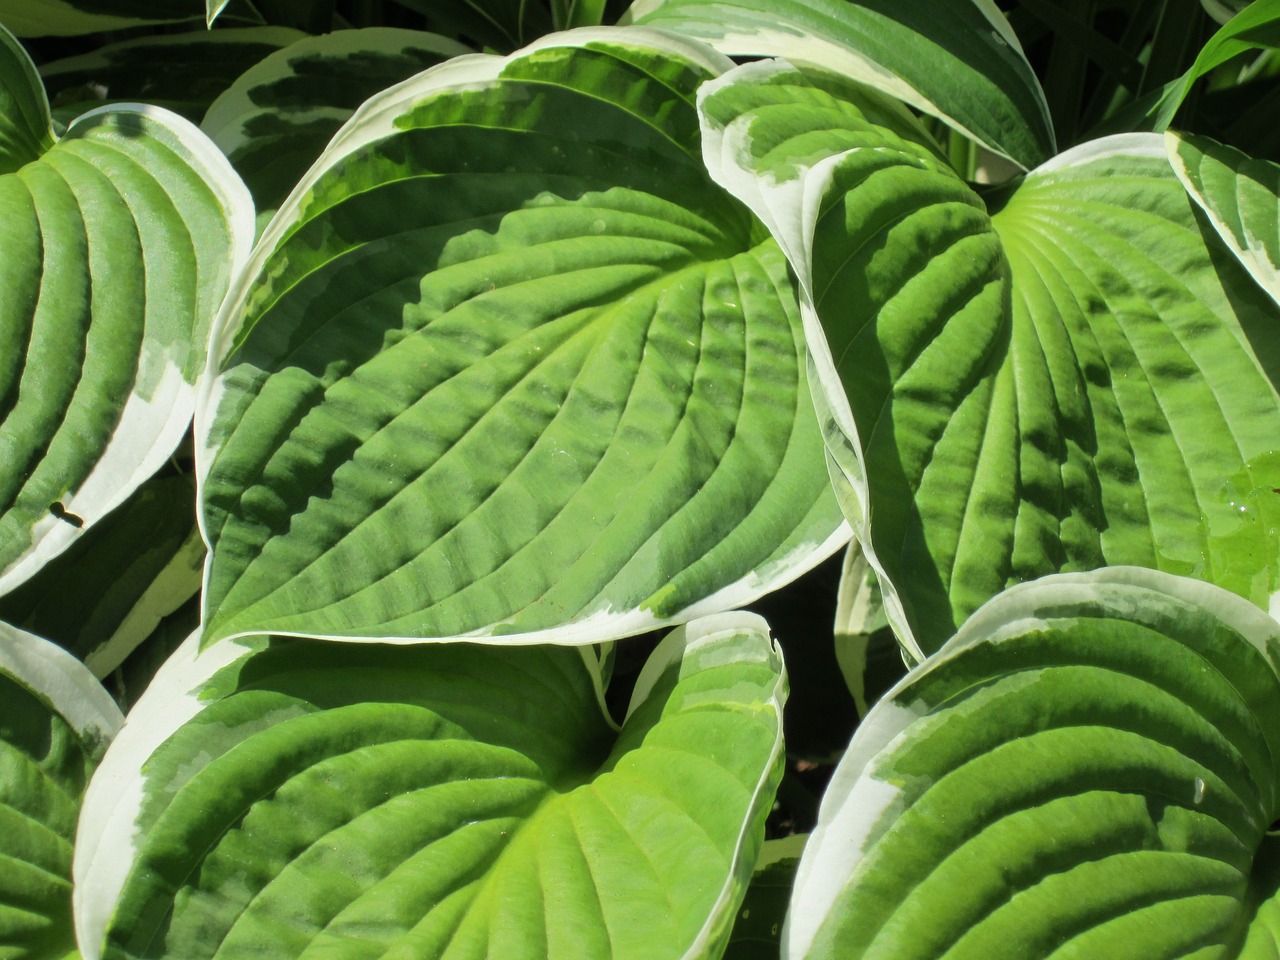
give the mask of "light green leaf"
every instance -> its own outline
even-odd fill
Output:
[[[195,526],[195,487],[191,475],[154,478],[141,486],[133,496],[33,577],[0,600],[1,619],[59,644],[85,663],[96,676],[105,677],[154,630],[158,623],[199,591],[205,551]]]
[[[158,674],[90,787],[77,848],[77,930],[87,960],[163,956],[188,959],[249,953],[262,960],[330,953],[348,958],[394,956],[563,960],[651,960],[719,957],[752,871],[781,769],[782,662],[760,617],[728,613],[698,621],[669,634],[643,669],[620,731],[603,711],[595,654],[586,648],[457,644],[359,645],[283,639],[222,642],[195,658],[197,635]]]
[[[1175,171],[1194,200],[1205,212],[1225,244],[1233,251],[1256,281],[1280,303],[1280,166],[1264,160],[1256,160],[1231,147],[1200,136],[1170,133],[1166,135],[1166,144]]]
[[[947,4],[929,0],[660,0],[636,0],[626,16],[631,22],[673,30],[701,40],[730,56],[779,57],[823,67],[891,95],[925,113],[941,119],[999,155],[1007,157],[1026,170],[1055,153],[1053,130],[1044,95],[1003,13],[989,0],[956,0]]]
[[[83,665],[58,646],[0,622],[0,954],[9,960],[60,960],[75,953],[71,906],[72,849],[81,799],[90,774],[123,720],[112,699]]]
[[[220,374],[197,421],[205,532],[212,547],[205,602],[208,639],[260,632],[358,638],[536,635],[560,642],[595,642],[749,602],[827,556],[847,538],[822,463],[822,449],[805,382],[800,322],[783,256],[747,211],[708,180],[699,155],[693,89],[726,62],[699,45],[636,28],[562,34],[509,59],[478,56],[456,59],[369,101],[337,137],[267,230],[215,333]]]
[[[199,0],[0,0],[0,24],[19,36],[67,36],[123,29],[137,25],[196,20],[203,16],[204,4]]]
[[[795,960],[856,960],[873,957],[962,960],[1197,958],[1211,960],[1272,955],[1238,948],[1248,925],[1257,933],[1268,914],[1253,915],[1252,874],[1270,875],[1267,832],[1278,811],[1280,740],[1280,625],[1249,603],[1212,585],[1139,568],[1111,568],[1093,573],[1057,575],[1011,589],[980,610],[940,652],[905,678],[862,724],[835,774],[798,871],[782,956]]]
[[[1062,155],[1002,192],[979,197],[925,147],[825,97],[792,67],[752,64],[703,89],[707,161],[717,178],[754,207],[782,242],[800,279],[819,413],[843,504],[883,592],[886,612],[908,651],[917,658],[937,648],[972,611],[1008,585],[1058,571],[1133,563],[1206,579],[1267,607],[1280,584],[1280,402],[1274,386],[1280,359],[1273,344],[1280,315],[1200,219],[1171,169],[1159,136],[1137,135],[1099,141]]]
[[[274,53],[245,72],[211,106],[201,127],[230,159],[251,190],[261,223],[275,211],[340,127],[364,100],[396,83],[469,49],[446,38],[424,32],[387,28],[370,28],[344,31],[302,40]]]
[[[48,91],[56,117],[67,115],[67,121],[100,101],[142,101],[173,110],[198,124],[214,99],[231,85],[242,73],[270,53],[306,36],[299,31],[278,27],[247,27],[141,37],[103,46],[90,53],[44,63],[39,70]]]
[[[211,142],[186,121],[166,111],[145,107],[94,110],[82,116],[55,145],[43,93],[9,82],[4,91],[16,109],[5,116],[40,116],[41,139],[8,137],[8,143],[24,145],[0,156],[0,248],[5,252],[0,264],[0,595],[23,582],[120,503],[165,461],[188,429],[195,401],[194,382],[205,366],[207,331],[237,262],[244,261],[252,234],[252,206],[242,184]],[[0,79],[35,75],[18,44],[0,27]]]

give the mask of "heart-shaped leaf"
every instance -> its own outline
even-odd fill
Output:
[[[135,708],[90,788],[76,848],[77,928],[85,958],[224,957],[244,952],[269,960],[333,953],[349,958],[382,956],[539,958],[543,960],[653,960],[720,956],[751,874],[781,768],[782,663],[761,619],[750,614],[722,614],[681,627],[660,644],[641,673],[620,731],[602,709],[599,668],[590,647],[342,644],[302,640],[223,641],[196,655],[198,634],[166,665]]]
[[[710,182],[702,165],[693,91],[726,62],[702,46],[639,28],[562,34],[509,59],[477,55],[453,60],[369,101],[341,132],[268,228],[215,333],[220,373],[197,421],[205,531],[212,547],[205,597],[208,639],[261,632],[363,638],[543,635],[557,642],[592,642],[748,602],[829,555],[846,538],[825,472],[805,376],[801,326],[784,258],[746,209]]]
[[[74,954],[75,942],[72,926],[71,893],[72,848],[81,799],[91,773],[123,719],[111,698],[85,667],[62,648],[0,622],[0,955],[15,958],[62,958]]]
[[[1255,958],[1275,955],[1275,839],[1268,836],[1280,788],[1280,624],[1245,601],[1210,584],[1139,568],[1111,568],[1087,574],[1061,574],[1010,589],[978,612],[941,651],[906,677],[865,719],[837,770],[799,867],[782,952],[790,960],[858,960],[864,958],[1023,960],[1032,957],[1150,960],[1154,957]]]
[[[194,382],[205,366],[208,326],[252,237],[252,205],[241,183],[210,141],[184,119],[153,108],[95,110],[82,116],[55,145],[46,102],[32,66],[16,40],[0,27],[0,241],[0,489],[0,595],[16,587],[127,497],[167,459],[188,429],[195,402]]]
[[[1073,150],[1002,190],[979,196],[921,141],[879,122],[785,63],[752,64],[704,88],[707,162],[718,178],[759,212],[780,239],[800,279],[819,412],[844,505],[882,590],[887,616],[916,658],[937,648],[967,615],[1006,586],[1057,571],[1135,563],[1210,580],[1267,607],[1280,584],[1280,404],[1275,341],[1280,309],[1253,284],[1200,216],[1170,167],[1158,135],[1111,138]]]

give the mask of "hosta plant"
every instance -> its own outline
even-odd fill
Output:
[[[312,0],[146,5],[120,0],[0,0],[0,751],[0,958],[406,958],[1267,957],[1280,950],[1275,842],[1280,734],[1280,393],[1280,173],[1241,100],[1270,96],[1280,3],[1063,6],[1032,0],[700,0],[340,3]],[[829,703],[865,716],[840,759]],[[833,602],[805,627],[791,614],[817,581]],[[911,668],[877,703],[894,660]],[[842,573],[823,563],[851,539]]]

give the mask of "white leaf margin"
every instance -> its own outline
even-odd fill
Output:
[[[1192,177],[1188,168],[1188,153],[1193,152],[1207,157],[1206,152],[1186,135],[1170,131],[1164,135],[1169,160],[1176,174],[1192,199],[1205,214],[1223,242],[1252,277],[1276,302],[1280,305],[1280,263],[1273,262],[1267,254],[1267,247],[1280,245],[1280,237],[1263,238],[1248,232],[1248,224],[1242,221],[1241,226],[1245,231],[1243,236],[1229,224],[1216,204],[1212,203]],[[1247,163],[1263,163],[1266,161],[1251,161],[1240,151],[1223,144],[1215,144]]]
[[[366,101],[338,132],[271,219],[231,287],[212,326],[205,375],[201,378],[196,401],[194,439],[197,485],[202,489],[219,449],[212,431],[227,388],[223,370],[243,325],[243,311],[254,284],[271,255],[301,217],[308,194],[327,170],[364,146],[396,132],[395,120],[414,104],[443,90],[479,88],[498,79],[508,63],[541,49],[582,48],[594,43],[632,46],[681,58],[718,76],[735,67],[732,61],[703,43],[663,29],[631,26],[623,27],[582,27],[545,36],[506,57],[480,53],[459,55],[387,89]],[[502,622],[450,637],[378,637],[376,642],[396,644],[477,640],[510,645],[550,643],[570,645],[594,644],[676,625],[746,605],[812,569],[849,542],[853,530],[846,521],[820,543],[803,543],[767,566],[755,569],[669,618],[659,618],[644,609],[617,611],[609,607],[590,611],[569,625],[510,635],[495,633]],[[203,575],[201,623],[209,622],[207,599],[213,554],[205,517],[203,496],[197,496],[197,523],[203,539],[210,548]],[[275,635],[359,643],[351,636],[279,631]],[[234,639],[251,635],[244,631],[226,638]]]
[[[77,659],[57,644],[0,621],[0,671],[10,676],[43,700],[69,723],[78,735],[105,742],[112,740],[125,720],[116,703],[94,675]]]
[[[160,746],[211,703],[202,693],[215,673],[262,648],[261,638],[221,640],[202,651],[200,629],[190,635],[162,667],[132,710],[91,780],[82,805],[73,864],[73,908],[77,938],[84,960],[101,960],[108,928],[140,846],[142,829],[138,822],[146,796],[146,763]],[[769,704],[776,716],[776,732],[771,754],[753,791],[751,812],[743,821],[734,856],[709,917],[685,955],[685,960],[703,957],[732,912],[736,878],[749,877],[755,860],[746,863],[747,831],[762,805],[773,802],[767,788],[774,765],[780,762],[784,748],[782,718],[788,683],[781,653],[764,619],[755,614],[736,611],[703,618],[677,627],[658,644],[638,678],[628,711],[628,717],[652,695],[656,683],[669,668],[681,669],[700,654],[705,661],[699,668],[742,661],[750,656],[772,665],[777,676]],[[606,703],[600,660],[592,646],[574,647],[591,677],[601,718],[616,730]],[[728,638],[747,634],[763,639],[763,643],[723,643]]]
[[[689,28],[689,33],[730,54],[750,53],[756,56],[794,60],[827,69],[902,101],[925,114],[939,119],[972,141],[979,143],[1023,169],[1023,165],[1006,154],[1000,147],[989,142],[939,106],[937,102],[876,61],[845,45],[782,27],[772,30],[745,33],[726,30],[711,36],[693,26]],[[1026,57],[1019,39],[1004,14],[993,0],[957,0],[972,4],[989,22],[995,44],[1011,47],[1026,64]],[[626,24],[659,12],[668,0],[635,0],[620,22]],[[1037,98],[1044,129],[1052,140],[1054,130],[1047,103],[1042,93]]]
[[[782,931],[782,960],[801,960],[808,956],[819,930],[836,907],[839,895],[881,832],[876,828],[899,801],[901,789],[866,773],[877,757],[914,737],[909,727],[931,710],[933,705],[920,701],[902,702],[901,693],[969,647],[1008,643],[1067,615],[1070,607],[1089,607],[1141,623],[1144,609],[1195,606],[1222,621],[1255,646],[1274,667],[1279,667],[1275,654],[1280,642],[1280,623],[1245,599],[1209,583],[1142,567],[1113,566],[1082,573],[1057,573],[1009,588],[980,607],[936,654],[912,670],[889,691],[860,725],[831,779],[820,806],[818,821],[797,869],[789,912]]]
[[[734,118],[724,127],[714,121],[703,107],[704,101],[725,86],[765,82],[773,76],[798,69],[784,58],[748,63],[704,84],[698,92],[704,161],[713,180],[744,203],[766,225],[782,249],[796,275],[809,360],[809,383],[827,449],[829,470],[838,499],[864,555],[880,585],[885,613],[905,652],[919,663],[926,656],[911,628],[896,584],[887,574],[872,542],[868,479],[865,472],[859,432],[815,306],[812,269],[814,233],[836,170],[852,150],[834,154],[808,166],[796,165],[793,176],[780,180],[771,173],[762,174],[752,169],[751,113]],[[1111,136],[1082,144],[1050,159],[1027,175],[1026,180],[1120,156],[1168,161],[1164,143],[1159,133],[1134,133]]]
[[[0,574],[0,597],[25,582],[125,500],[147,479],[156,473],[182,441],[194,414],[198,386],[187,381],[182,363],[153,341],[143,340],[135,384],[122,409],[115,431],[80,487],[67,491],[60,501],[64,510],[85,519],[78,527],[49,514],[32,525],[30,548]],[[248,258],[254,235],[253,201],[245,185],[216,146],[192,122],[166,109],[139,102],[98,107],[79,116],[58,143],[78,137],[104,117],[133,113],[143,118],[163,137],[162,142],[180,156],[184,156],[218,199],[226,218],[233,245],[228,253],[228,279],[237,276]],[[205,344],[194,342],[193,350],[205,350]]]
[[[294,61],[306,58],[337,58],[346,54],[368,52],[393,55],[413,51],[433,53],[449,58],[472,54],[472,50],[459,42],[428,32],[389,27],[369,27],[309,37],[299,33],[300,38],[269,54],[239,77],[211,103],[201,123],[201,128],[229,157],[253,139],[246,129],[253,117],[274,112],[276,108],[290,106],[286,103],[256,101],[252,93],[280,79],[299,76],[293,68]],[[342,107],[313,105],[304,111],[291,111],[286,114],[288,121],[299,123],[321,118],[345,120],[352,112]]]

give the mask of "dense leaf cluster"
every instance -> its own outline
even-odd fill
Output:
[[[1084,3],[900,0],[253,0],[0,0],[0,959],[509,958],[572,960],[922,958],[1266,958],[1280,950],[1280,424],[1280,154],[1269,114],[1280,94],[1280,0]]]

